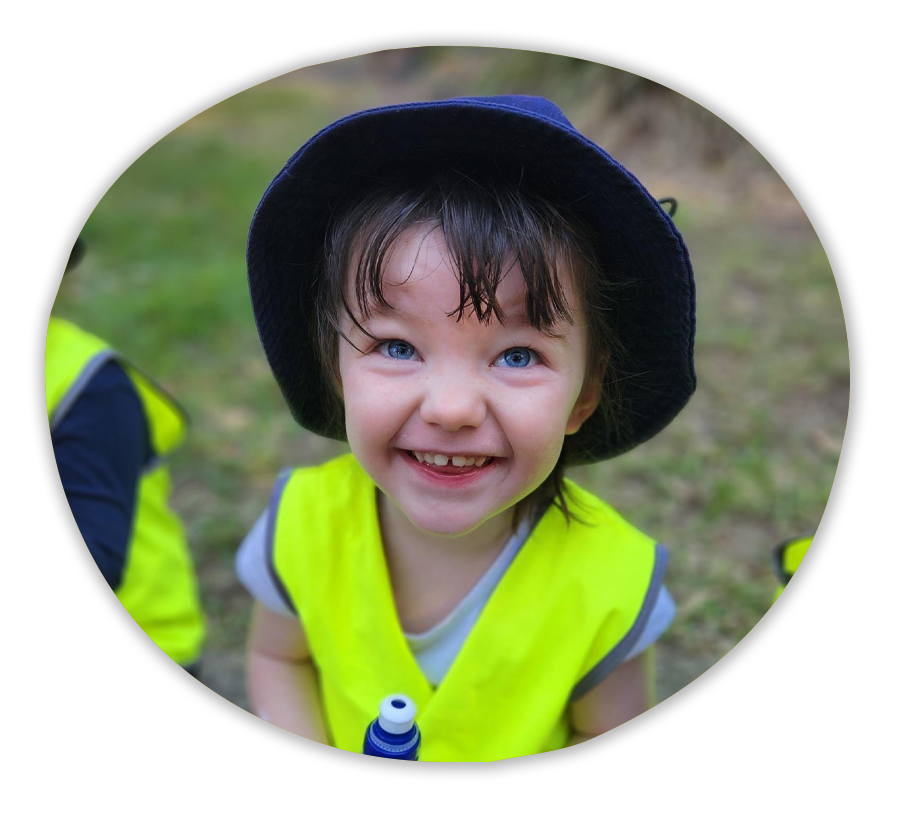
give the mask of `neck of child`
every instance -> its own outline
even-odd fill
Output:
[[[387,555],[417,560],[424,557],[437,562],[450,558],[457,560],[495,558],[504,547],[514,530],[512,526],[513,510],[508,509],[495,515],[466,534],[452,535],[429,532],[415,526],[395,504],[382,492],[378,491],[378,511],[384,546]]]

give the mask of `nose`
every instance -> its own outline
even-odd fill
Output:
[[[465,427],[477,428],[484,422],[487,412],[487,403],[482,388],[476,376],[453,368],[427,375],[420,410],[421,421],[431,425],[436,425],[448,432],[453,432]]]

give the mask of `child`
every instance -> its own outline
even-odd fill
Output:
[[[54,315],[48,325],[45,380],[48,419],[52,443],[63,489],[82,537],[109,585],[136,622],[165,653],[197,677],[206,625],[197,592],[196,579],[182,524],[169,505],[171,482],[166,460],[185,438],[187,422],[181,407],[162,389],[99,338]],[[75,268],[84,251],[84,243],[77,239],[65,271]]]
[[[773,553],[773,559],[775,571],[779,580],[779,584],[772,601],[776,601],[790,581],[804,558],[814,538],[814,534],[809,534],[790,539],[777,545]]]
[[[276,725],[346,750],[359,751],[365,729],[385,695],[405,692],[417,703],[424,761],[487,761],[548,751],[603,733],[651,707],[651,645],[673,617],[673,602],[662,586],[666,552],[564,476],[565,467],[618,455],[656,434],[678,413],[693,392],[694,289],[687,251],[670,218],[630,174],[575,130],[554,103],[536,97],[499,97],[410,104],[358,113],[324,129],[299,150],[267,190],[252,221],[248,250],[249,289],[262,345],[297,422],[318,434],[348,441],[353,453],[318,467],[282,473],[267,510],[245,540],[236,560],[241,578],[257,599],[249,643],[248,684],[253,711]]]

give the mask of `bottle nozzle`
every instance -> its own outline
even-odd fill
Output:
[[[411,699],[403,694],[393,694],[382,700],[379,710],[378,723],[383,730],[392,734],[403,734],[409,732],[414,725],[416,714],[416,707]]]

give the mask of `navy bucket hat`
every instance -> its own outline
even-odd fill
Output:
[[[695,288],[687,249],[671,218],[635,177],[597,145],[579,133],[555,104],[539,97],[505,96],[469,98],[382,107],[347,116],[322,130],[298,150],[268,187],[252,219],[247,250],[249,287],[257,329],[270,366],[296,421],[316,434],[345,440],[345,431],[328,414],[330,385],[322,371],[308,311],[331,217],[379,184],[452,168],[467,174],[510,174],[587,224],[604,271],[622,286],[611,292],[613,324],[626,350],[621,391],[629,419],[621,435],[609,429],[594,414],[567,443],[567,464],[594,462],[621,454],[657,434],[678,414],[694,391]]]

